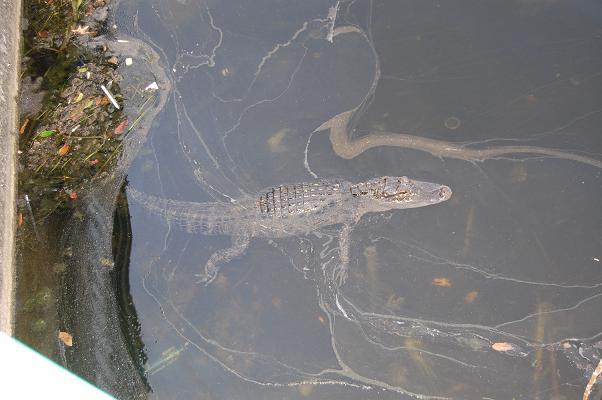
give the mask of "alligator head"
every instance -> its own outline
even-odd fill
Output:
[[[439,203],[447,200],[451,197],[452,193],[451,189],[447,186],[435,183],[414,180],[404,176],[400,177],[385,176],[385,177],[376,178],[365,182],[352,185],[350,189],[352,195],[361,198],[369,212],[379,212],[394,209],[417,208]]]

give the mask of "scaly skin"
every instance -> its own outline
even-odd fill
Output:
[[[343,225],[339,238],[339,249],[341,264],[341,280],[344,280],[349,259],[349,237],[353,227],[364,214],[391,210],[421,207],[439,203],[448,200],[453,192],[445,185],[413,180],[406,177],[392,177],[386,176],[354,184],[349,182],[333,180],[277,186],[262,190],[257,196],[244,198],[232,203],[211,202],[199,203],[164,199],[143,193],[132,188],[127,189],[128,195],[143,206],[149,212],[160,216],[170,223],[174,223],[188,231],[211,235],[231,235],[232,247],[217,251],[208,259],[202,281],[210,283],[219,270],[218,266],[244,254],[252,238],[278,238],[306,234],[324,227],[339,224]]]

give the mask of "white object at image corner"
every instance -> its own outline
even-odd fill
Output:
[[[0,352],[2,359],[0,366],[0,381],[2,385],[0,392],[0,397],[4,399],[44,399],[79,400],[83,399],[96,400],[116,400],[89,383],[13,338],[0,331]]]

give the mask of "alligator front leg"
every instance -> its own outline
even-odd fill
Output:
[[[232,235],[232,246],[229,248],[221,249],[212,254],[205,266],[205,274],[196,274],[200,278],[199,282],[208,285],[215,279],[220,269],[220,265],[225,264],[242,255],[248,247],[250,242],[250,234],[243,232],[239,232]]]
[[[339,235],[339,241],[338,239],[339,249],[339,258],[340,264],[334,269],[333,274],[333,278],[339,287],[343,285],[347,277],[348,271],[349,262],[350,242],[350,237],[352,229],[352,226],[348,224],[344,224]]]

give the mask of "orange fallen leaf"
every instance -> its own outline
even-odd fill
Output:
[[[58,337],[66,346],[71,347],[73,344],[73,339],[72,335],[67,332],[61,331],[59,331]]]
[[[111,57],[107,59],[107,62],[114,65],[117,65],[118,63],[119,62],[117,57],[115,56],[111,56]]]
[[[18,226],[21,226],[23,223],[23,215],[20,210],[18,213],[17,223],[18,221]]]
[[[99,160],[97,159],[92,159],[94,160],[89,160],[89,164],[90,166],[94,166],[94,165],[98,164]]]
[[[37,31],[37,36],[41,38],[48,38],[49,34],[49,32],[47,31],[39,31],[38,33]]]
[[[72,191],[69,195],[69,196],[71,200],[75,200],[79,197],[78,196],[76,191]]]
[[[125,130],[128,124],[128,119],[126,116],[123,121],[119,123],[117,127],[114,129],[114,133],[115,135],[119,135],[123,133]]]
[[[96,106],[109,104],[110,101],[109,100],[107,96],[101,95],[96,98],[95,103]]]
[[[68,153],[70,148],[68,144],[64,144],[58,151],[59,156],[63,156],[67,154]]]
[[[468,292],[465,297],[465,302],[467,303],[471,303],[475,301],[478,296],[478,292],[476,291],[470,291],[472,292]]]
[[[22,135],[24,132],[29,122],[29,120],[27,117],[24,122],[22,124],[19,130],[19,134]]]
[[[506,352],[515,350],[515,346],[513,344],[506,342],[497,342],[492,345],[492,349],[499,352]]]
[[[451,287],[452,285],[449,279],[444,277],[437,277],[432,280],[431,284],[436,286],[445,287]]]

